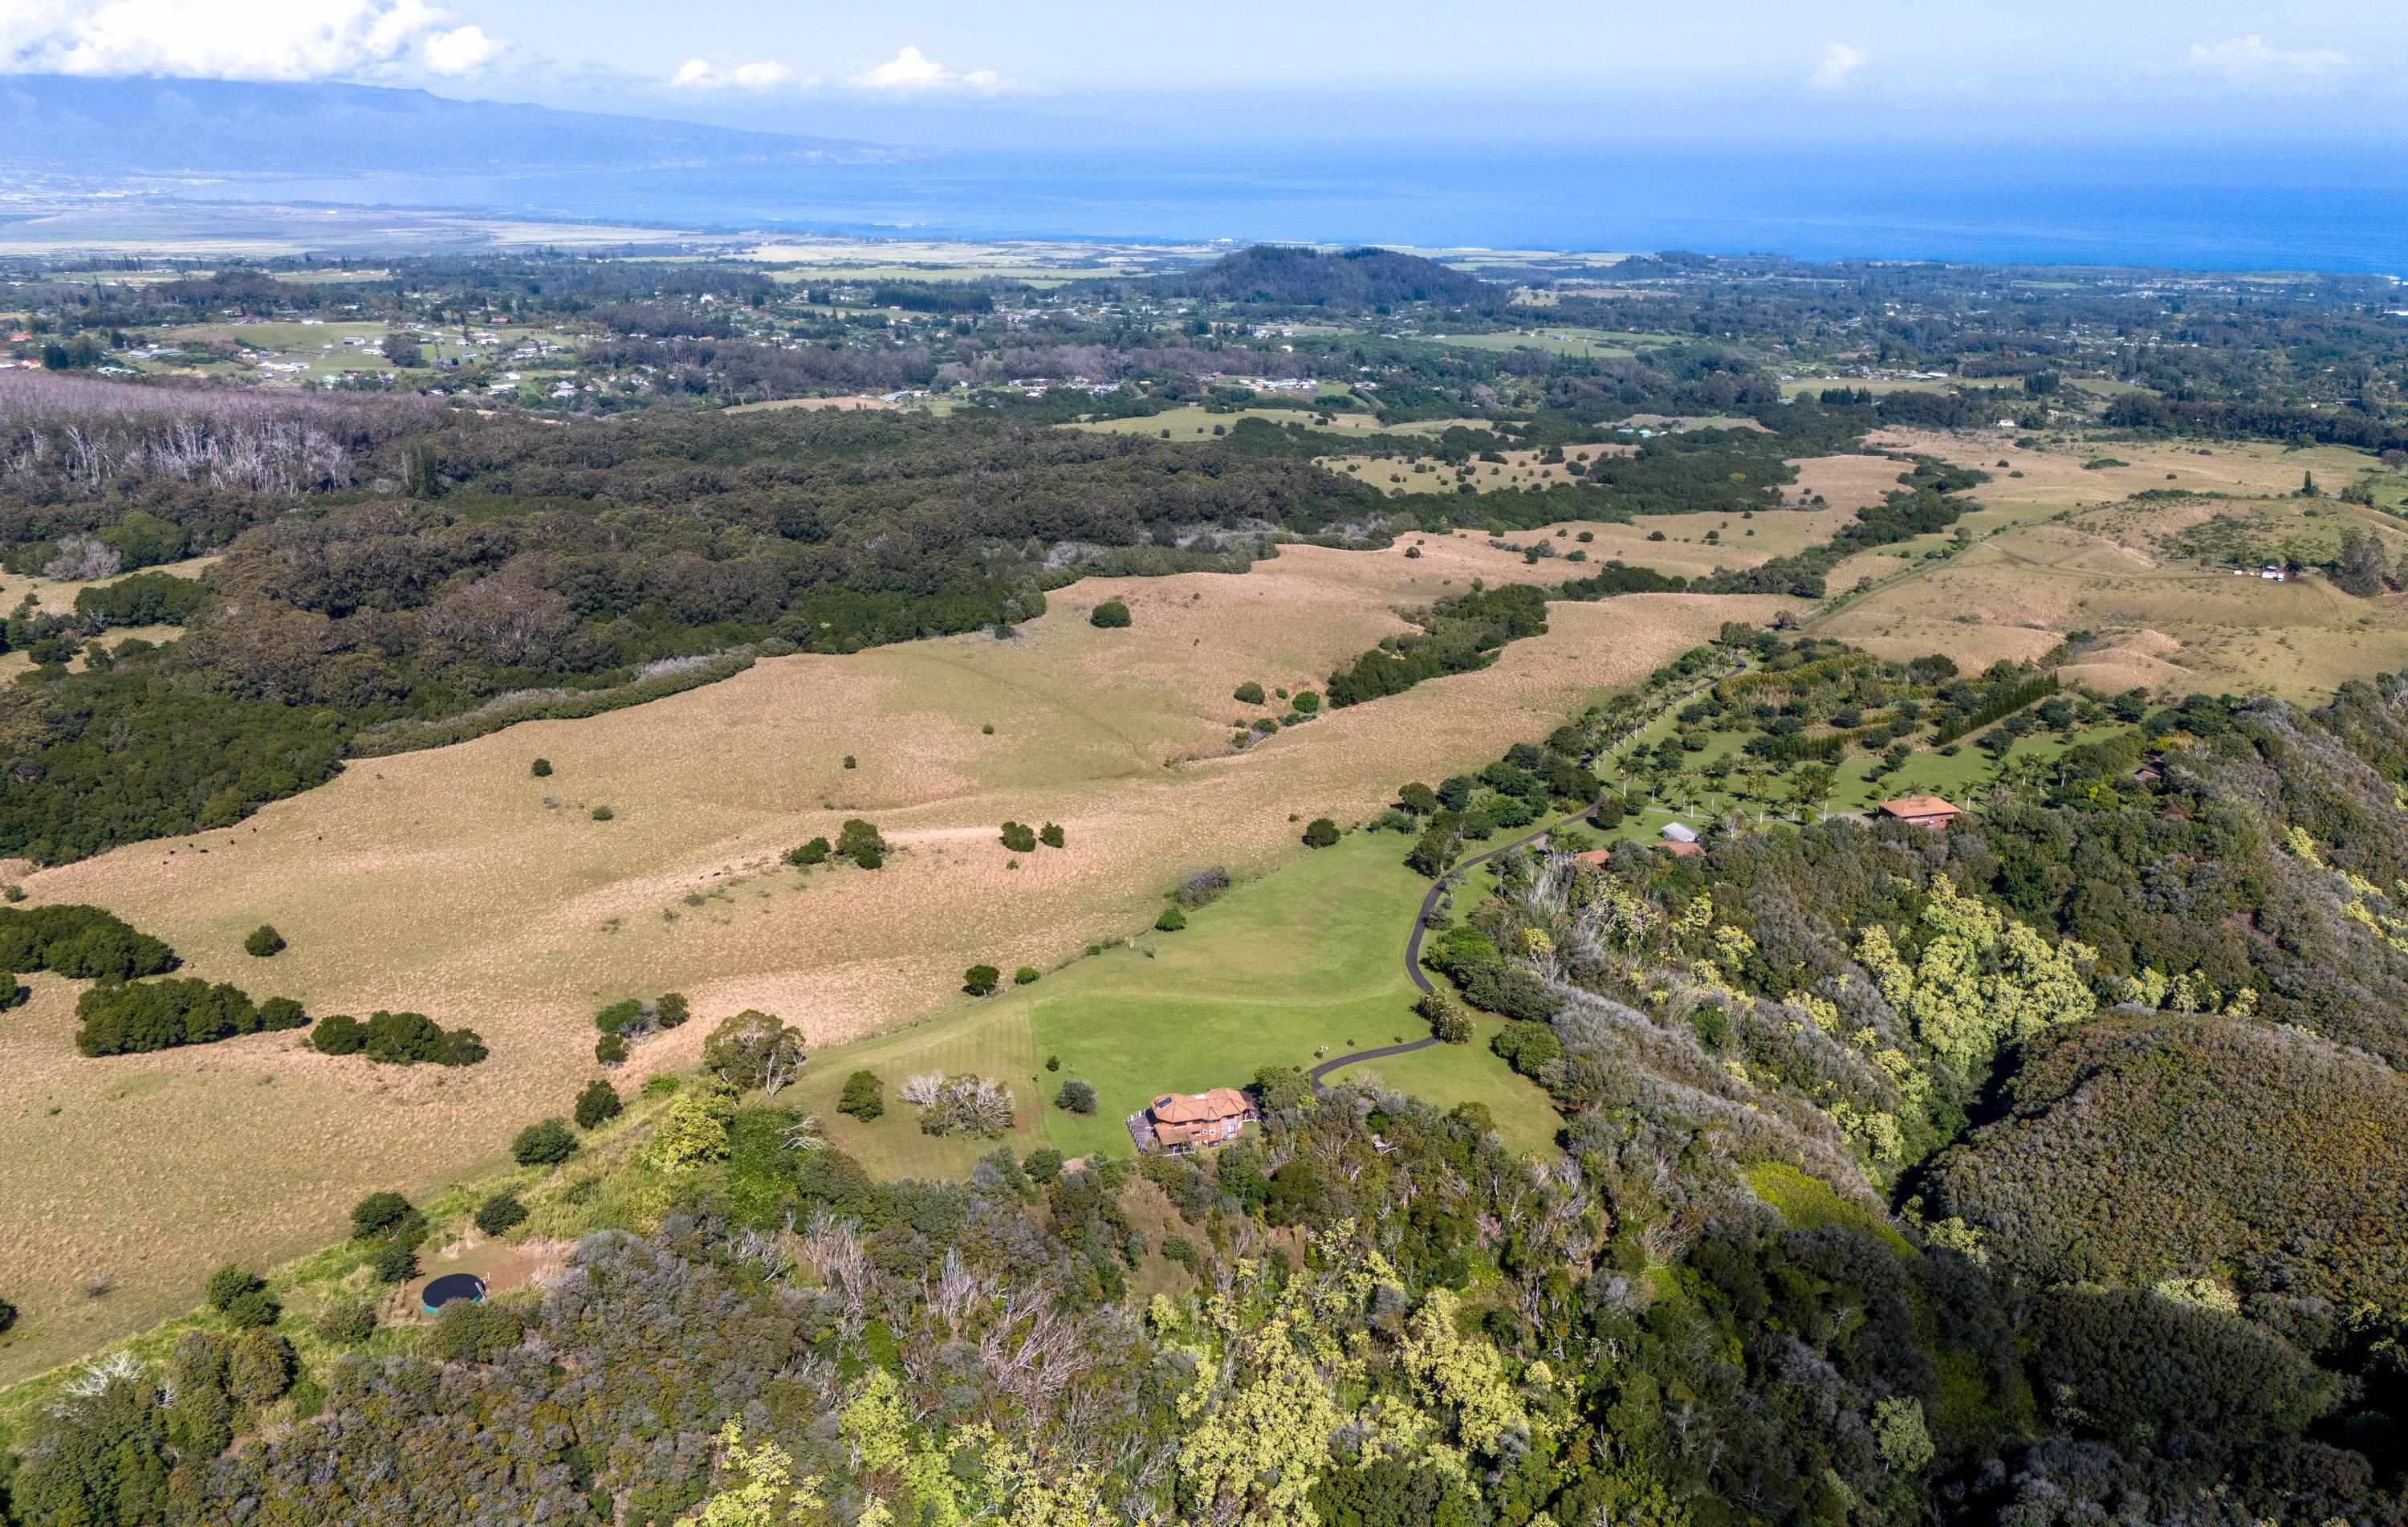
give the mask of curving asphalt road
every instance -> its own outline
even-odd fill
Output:
[[[1441,899],[1448,894],[1457,877],[1493,858],[1529,844],[1576,823],[1590,821],[1606,798],[1602,797],[1586,811],[1459,862],[1434,884],[1420,905],[1403,954],[1405,972],[1418,989],[1426,995],[1436,989],[1419,965],[1421,949],[1430,919]],[[1325,1091],[1323,1077],[1340,1069],[1365,1061],[1419,1050],[1441,1042],[1434,1035],[1418,1040],[1354,1052],[1322,1062],[1307,1073],[1316,1094]]]
[[[1611,795],[1608,791],[1583,812],[1458,863],[1432,886],[1420,905],[1403,954],[1405,972],[1418,989],[1426,995],[1436,990],[1418,962],[1431,915],[1460,875],[1497,857],[1529,844],[1575,823],[1590,822]],[[1441,1042],[1434,1035],[1418,1040],[1350,1053],[1320,1063],[1308,1072],[1309,1079],[1315,1094],[1326,1092],[1323,1078],[1338,1070],[1362,1062],[1419,1050]],[[1710,679],[1667,702],[1667,712],[1709,687],[1717,680]],[[1626,735],[1625,742],[1652,721]]]

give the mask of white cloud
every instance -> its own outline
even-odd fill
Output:
[[[2186,59],[2189,70],[2243,85],[2319,79],[2348,70],[2352,62],[2347,54],[2333,49],[2281,50],[2269,46],[2259,35],[2254,34],[2212,44],[2193,44]]]
[[[475,25],[452,25],[452,14],[423,0],[281,0],[272,5],[233,0],[0,0],[0,69],[92,76],[144,75],[281,81],[352,77],[386,77],[416,68],[446,77],[473,73],[499,55],[504,46]]]
[[[1868,55],[1859,48],[1837,40],[1827,43],[1821,59],[1809,78],[1809,84],[1818,90],[1836,91],[1844,88],[1868,62]]]
[[[990,92],[1005,89],[1007,82],[993,70],[956,71],[924,56],[916,46],[904,46],[894,59],[854,78],[851,82],[861,89],[902,93],[953,89]]]
[[[729,88],[764,92],[783,87],[808,88],[818,83],[816,78],[799,78],[785,65],[767,60],[745,64],[724,73],[713,68],[706,59],[693,58],[686,61],[668,80],[673,89],[711,90]]]
[[[453,77],[476,73],[501,52],[502,47],[476,25],[471,24],[429,36],[424,42],[423,51],[427,67],[438,75]]]

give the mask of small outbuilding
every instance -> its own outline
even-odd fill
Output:
[[[481,1278],[468,1273],[452,1273],[431,1279],[422,1291],[422,1308],[429,1315],[437,1314],[447,1305],[457,1303],[480,1303],[486,1295],[486,1284]]]
[[[1929,795],[1914,795],[1892,799],[1880,803],[1879,812],[1882,818],[1906,822],[1934,830],[1943,830],[1962,813],[1961,809],[1941,798]]]
[[[1696,829],[1682,822],[1675,821],[1666,824],[1660,830],[1660,837],[1670,843],[1677,844],[1695,844],[1698,840],[1698,834]]]

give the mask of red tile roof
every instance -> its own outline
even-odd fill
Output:
[[[1961,809],[1941,798],[1928,795],[1917,795],[1899,798],[1881,802],[1881,813],[1890,816],[1908,819],[1961,814]]]

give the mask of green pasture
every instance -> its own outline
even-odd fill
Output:
[[[1355,832],[1190,913],[1185,930],[1145,935],[984,1000],[969,999],[917,1026],[814,1053],[797,1101],[838,1145],[880,1175],[956,1176],[1000,1143],[1021,1153],[1048,1144],[1068,1155],[1134,1153],[1123,1120],[1163,1093],[1245,1084],[1265,1065],[1310,1066],[1329,1056],[1425,1036],[1427,1026],[1411,1010],[1418,994],[1403,970],[1402,952],[1427,883],[1402,866],[1409,841],[1396,834]],[[1557,1124],[1550,1101],[1485,1048],[1485,1035],[1469,1046],[1442,1046],[1371,1063],[1379,1078],[1440,1106],[1484,1102],[1510,1142],[1533,1150],[1546,1147]],[[910,1074],[934,1071],[987,1075],[1010,1084],[1020,1111],[1016,1131],[1003,1142],[924,1137],[897,1090]],[[886,1082],[886,1114],[867,1125],[834,1111],[846,1074],[867,1066]],[[1100,1102],[1094,1116],[1074,1116],[1051,1104],[1062,1082],[1076,1078],[1095,1085]]]
[[[1671,341],[1666,337],[1554,325],[1541,325],[1530,329],[1475,334],[1453,334],[1426,337],[1428,341],[1452,347],[1503,353],[1520,349],[1538,349],[1553,354],[1592,358],[1628,358],[1643,348],[1659,347]]]

